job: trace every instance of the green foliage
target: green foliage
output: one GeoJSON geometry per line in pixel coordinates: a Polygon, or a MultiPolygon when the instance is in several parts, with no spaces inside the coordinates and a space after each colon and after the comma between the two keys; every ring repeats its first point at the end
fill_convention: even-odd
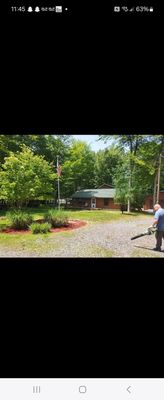
{"type": "Polygon", "coordinates": [[[112,145],[112,146],[107,149],[98,151],[96,155],[95,170],[95,183],[96,187],[100,187],[103,183],[110,184],[114,184],[114,175],[117,167],[123,156],[123,154],[117,146],[112,145]]]}
{"type": "Polygon", "coordinates": [[[35,154],[44,156],[47,161],[53,163],[53,166],[57,155],[61,156],[60,157],[60,162],[64,162],[64,159],[68,149],[70,141],[70,135],[52,135],[54,134],[46,135],[23,135],[20,134],[16,135],[0,135],[0,162],[4,163],[4,158],[9,155],[10,152],[14,152],[21,151],[22,145],[29,147],[35,154]]]}
{"type": "Polygon", "coordinates": [[[16,135],[0,135],[0,164],[3,164],[4,160],[5,157],[9,155],[10,151],[14,151],[14,152],[18,150],[18,147],[16,143],[15,138],[16,135]]]}
{"type": "Polygon", "coordinates": [[[33,218],[29,213],[21,211],[22,210],[14,210],[12,211],[7,213],[6,216],[9,221],[9,226],[14,229],[17,230],[23,230],[28,229],[29,225],[32,223],[33,219],[33,218]]]}
{"type": "Polygon", "coordinates": [[[61,190],[61,195],[64,197],[69,197],[76,191],[81,189],[92,188],[95,186],[95,174],[94,170],[95,162],[95,154],[86,143],[78,140],[73,140],[66,160],[62,167],[61,190]]]}
{"type": "Polygon", "coordinates": [[[130,197],[129,186],[129,174],[128,161],[126,156],[122,162],[123,163],[119,163],[115,171],[114,178],[114,185],[116,189],[115,199],[115,203],[121,204],[123,205],[127,204],[128,198],[130,197]]]}
{"type": "MultiPolygon", "coordinates": [[[[0,135],[0,198],[13,207],[21,207],[28,204],[29,200],[53,199],[57,198],[57,186],[56,163],[57,154],[59,157],[59,161],[62,166],[62,174],[60,178],[60,188],[61,198],[70,197],[76,190],[99,187],[104,183],[116,185],[116,200],[124,204],[131,202],[132,205],[141,203],[145,194],[149,193],[153,193],[154,184],[154,180],[158,167],[159,154],[164,150],[164,135],[136,135],[131,134],[123,135],[99,135],[99,139],[107,142],[107,149],[94,153],[86,143],[78,140],[74,140],[71,135],[58,135],[54,134],[44,135],[21,135],[0,135]]],[[[164,159],[162,159],[161,172],[161,189],[164,189],[164,159]]]]}
{"type": "MultiPolygon", "coordinates": [[[[113,139],[117,142],[121,152],[124,151],[124,155],[121,161],[120,159],[114,174],[113,180],[116,187],[116,192],[115,201],[125,205],[127,202],[130,211],[130,206],[139,208],[143,206],[145,197],[149,193],[153,193],[154,179],[158,166],[159,155],[164,147],[164,135],[158,135],[154,136],[152,135],[100,135],[100,140],[107,142],[113,139]]],[[[164,173],[161,168],[161,188],[164,184],[164,173]]]]}
{"type": "Polygon", "coordinates": [[[130,201],[131,207],[132,209],[136,208],[141,209],[143,206],[146,195],[149,193],[151,182],[152,177],[151,170],[148,165],[145,165],[144,161],[140,161],[136,158],[132,156],[133,161],[134,165],[132,171],[130,168],[129,157],[131,156],[127,155],[123,160],[118,166],[115,172],[114,182],[116,189],[115,202],[120,204],[125,205],[130,201]]]}
{"type": "Polygon", "coordinates": [[[30,227],[31,230],[33,234],[40,234],[38,233],[43,234],[44,232],[44,234],[49,232],[51,228],[51,224],[47,222],[43,223],[37,223],[35,222],[31,224],[30,227]]]}
{"type": "Polygon", "coordinates": [[[130,134],[128,135],[99,135],[99,140],[103,140],[106,143],[114,139],[118,144],[121,149],[126,149],[126,148],[130,150],[130,152],[136,154],[138,150],[142,143],[144,143],[150,140],[152,140],[151,139],[150,135],[140,135],[130,134]]]}
{"type": "Polygon", "coordinates": [[[69,225],[68,221],[68,217],[63,213],[52,209],[45,214],[45,221],[49,222],[52,226],[53,228],[60,227],[67,227],[69,225]]]}
{"type": "Polygon", "coordinates": [[[35,155],[30,149],[23,145],[21,152],[14,153],[10,153],[8,157],[5,158],[5,162],[3,165],[3,169],[0,170],[0,185],[1,199],[6,200],[9,204],[14,205],[21,208],[23,204],[27,204],[29,200],[36,199],[49,193],[53,193],[54,189],[54,183],[56,176],[51,167],[45,159],[41,156],[35,155]]]}

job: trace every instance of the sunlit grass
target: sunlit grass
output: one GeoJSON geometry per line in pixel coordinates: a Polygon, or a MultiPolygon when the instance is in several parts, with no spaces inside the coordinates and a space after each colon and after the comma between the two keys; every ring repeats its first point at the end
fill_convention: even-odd
{"type": "MultiPolygon", "coordinates": [[[[112,221],[117,220],[127,221],[137,217],[143,215],[144,218],[152,218],[152,216],[139,213],[135,212],[130,213],[124,212],[123,215],[120,211],[100,210],[72,210],[68,211],[66,210],[62,210],[61,212],[70,219],[76,219],[88,221],[93,222],[108,222],[112,221]]],[[[44,217],[44,215],[47,211],[47,209],[42,208],[44,209],[28,209],[28,210],[33,216],[34,220],[40,219],[44,217]]],[[[0,211],[0,230],[5,229],[8,225],[9,222],[5,216],[6,216],[6,211],[0,211]]]]}
{"type": "MultiPolygon", "coordinates": [[[[54,233],[40,234],[35,235],[30,232],[26,233],[6,233],[1,230],[7,228],[9,222],[6,217],[6,211],[0,211],[0,245],[7,253],[10,248],[12,251],[24,254],[39,256],[50,254],[56,249],[62,248],[62,238],[72,236],[76,230],[64,231],[54,233]]],[[[125,213],[122,215],[121,211],[95,210],[91,211],[85,210],[69,210],[71,211],[62,210],[62,213],[70,219],[77,220],[84,220],[90,224],[103,223],[118,221],[124,221],[126,222],[134,220],[139,216],[141,217],[142,213],[125,213]]],[[[103,249],[99,247],[93,249],[92,247],[85,250],[83,256],[95,256],[95,252],[97,257],[101,256],[104,257],[112,257],[114,253],[109,250],[103,249]]],[[[33,216],[34,220],[41,219],[48,210],[44,208],[42,209],[30,209],[29,211],[33,216]]],[[[152,218],[152,216],[148,215],[143,215],[143,218],[152,218]]]]}

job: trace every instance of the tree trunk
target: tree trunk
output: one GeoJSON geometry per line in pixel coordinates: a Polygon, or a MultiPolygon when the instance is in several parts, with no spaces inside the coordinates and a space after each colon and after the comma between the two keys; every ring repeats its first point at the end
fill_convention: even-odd
{"type": "Polygon", "coordinates": [[[128,201],[127,212],[130,213],[131,209],[130,199],[128,199],[128,201]]]}
{"type": "MultiPolygon", "coordinates": [[[[130,168],[129,183],[129,197],[131,193],[132,179],[132,171],[131,160],[130,163],[130,168]]],[[[128,210],[127,210],[129,214],[131,210],[131,205],[130,196],[128,199],[128,207],[127,205],[128,210]]]]}

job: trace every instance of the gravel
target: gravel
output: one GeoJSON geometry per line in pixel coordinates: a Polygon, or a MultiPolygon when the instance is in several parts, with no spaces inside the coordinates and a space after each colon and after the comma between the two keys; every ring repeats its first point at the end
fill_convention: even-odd
{"type": "Polygon", "coordinates": [[[71,257],[79,257],[83,258],[88,257],[153,257],[164,257],[164,240],[163,243],[163,251],[160,253],[152,250],[156,243],[154,235],[142,237],[132,242],[130,238],[146,230],[153,220],[146,217],[142,216],[134,220],[119,221],[107,223],[89,223],[84,227],[72,231],[64,235],[60,234],[52,234],[52,236],[49,240],[49,246],[40,253],[39,250],[27,252],[25,248],[20,250],[12,251],[0,248],[0,257],[62,257],[66,258],[71,257]]]}

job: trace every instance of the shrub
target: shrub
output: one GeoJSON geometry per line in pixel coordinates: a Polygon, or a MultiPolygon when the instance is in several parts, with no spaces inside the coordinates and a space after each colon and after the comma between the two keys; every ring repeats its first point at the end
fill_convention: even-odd
{"type": "Polygon", "coordinates": [[[9,226],[14,229],[19,230],[21,230],[28,229],[30,224],[32,223],[33,219],[32,215],[29,214],[29,213],[19,210],[15,210],[7,213],[6,215],[9,221],[9,226]]]}
{"type": "Polygon", "coordinates": [[[43,224],[37,223],[32,223],[30,226],[30,228],[33,234],[44,233],[45,233],[49,232],[51,228],[51,224],[50,224],[46,222],[47,223],[41,223],[43,224]]]}
{"type": "Polygon", "coordinates": [[[53,228],[60,227],[66,227],[70,224],[68,222],[68,218],[67,216],[63,214],[63,212],[53,210],[49,210],[45,215],[45,221],[50,222],[53,228]]]}

